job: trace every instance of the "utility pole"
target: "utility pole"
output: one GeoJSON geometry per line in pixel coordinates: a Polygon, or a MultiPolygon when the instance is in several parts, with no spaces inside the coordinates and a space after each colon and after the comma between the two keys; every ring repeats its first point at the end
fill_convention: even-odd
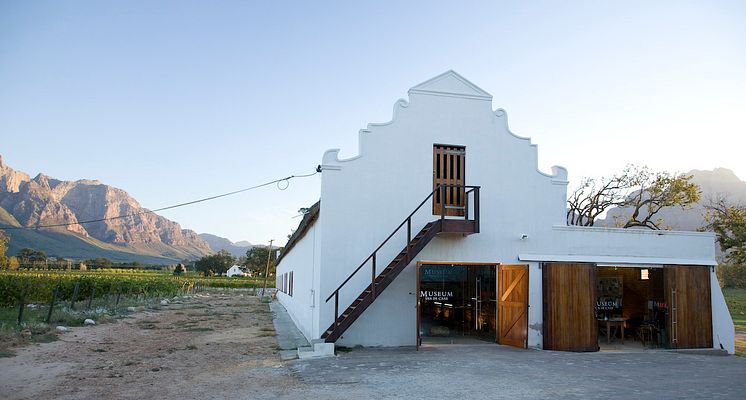
{"type": "Polygon", "coordinates": [[[269,245],[268,254],[267,265],[266,263],[264,282],[262,294],[262,296],[264,296],[266,291],[267,285],[268,272],[271,258],[272,246],[273,239],[271,239],[269,245]]]}

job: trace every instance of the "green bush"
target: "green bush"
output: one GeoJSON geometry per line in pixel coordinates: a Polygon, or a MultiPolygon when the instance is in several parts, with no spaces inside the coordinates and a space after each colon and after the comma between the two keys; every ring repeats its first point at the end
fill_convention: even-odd
{"type": "Polygon", "coordinates": [[[718,266],[717,271],[718,278],[722,287],[733,288],[746,288],[746,265],[738,265],[722,264],[718,266]]]}

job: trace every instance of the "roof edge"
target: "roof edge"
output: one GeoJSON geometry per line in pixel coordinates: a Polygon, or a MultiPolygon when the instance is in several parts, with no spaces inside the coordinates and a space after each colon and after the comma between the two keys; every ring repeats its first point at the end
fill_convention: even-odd
{"type": "Polygon", "coordinates": [[[318,218],[320,210],[320,200],[319,200],[309,208],[309,210],[303,217],[295,231],[291,236],[276,261],[276,265],[278,265],[284,257],[305,235],[318,218]]]}

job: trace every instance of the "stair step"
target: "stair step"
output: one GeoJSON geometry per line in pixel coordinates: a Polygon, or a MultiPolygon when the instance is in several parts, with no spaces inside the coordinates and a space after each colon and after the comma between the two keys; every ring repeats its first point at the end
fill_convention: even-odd
{"type": "Polygon", "coordinates": [[[375,299],[372,295],[374,289],[377,295],[385,290],[389,285],[402,271],[406,265],[424,246],[419,243],[422,242],[426,245],[434,236],[428,232],[432,229],[438,234],[439,222],[430,222],[423,227],[420,231],[416,233],[404,247],[378,275],[373,280],[338,318],[324,334],[326,343],[334,342],[346,329],[351,324],[359,317],[362,311],[372,304],[375,299]],[[356,311],[359,306],[360,310],[356,311]]]}

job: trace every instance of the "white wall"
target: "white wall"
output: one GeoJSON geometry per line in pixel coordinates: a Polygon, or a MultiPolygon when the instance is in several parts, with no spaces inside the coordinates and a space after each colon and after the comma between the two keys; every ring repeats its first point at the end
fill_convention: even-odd
{"type": "Polygon", "coordinates": [[[713,348],[717,349],[721,348],[725,350],[730,354],[735,354],[735,345],[734,324],[717,279],[716,273],[714,270],[711,274],[711,299],[713,310],[712,314],[713,324],[713,348]]]}
{"type": "Polygon", "coordinates": [[[296,242],[293,248],[284,255],[277,267],[277,288],[281,288],[282,275],[293,271],[293,296],[277,291],[277,298],[286,309],[291,318],[299,329],[308,340],[318,338],[318,320],[320,257],[321,236],[319,218],[311,226],[302,238],[296,242]]]}

